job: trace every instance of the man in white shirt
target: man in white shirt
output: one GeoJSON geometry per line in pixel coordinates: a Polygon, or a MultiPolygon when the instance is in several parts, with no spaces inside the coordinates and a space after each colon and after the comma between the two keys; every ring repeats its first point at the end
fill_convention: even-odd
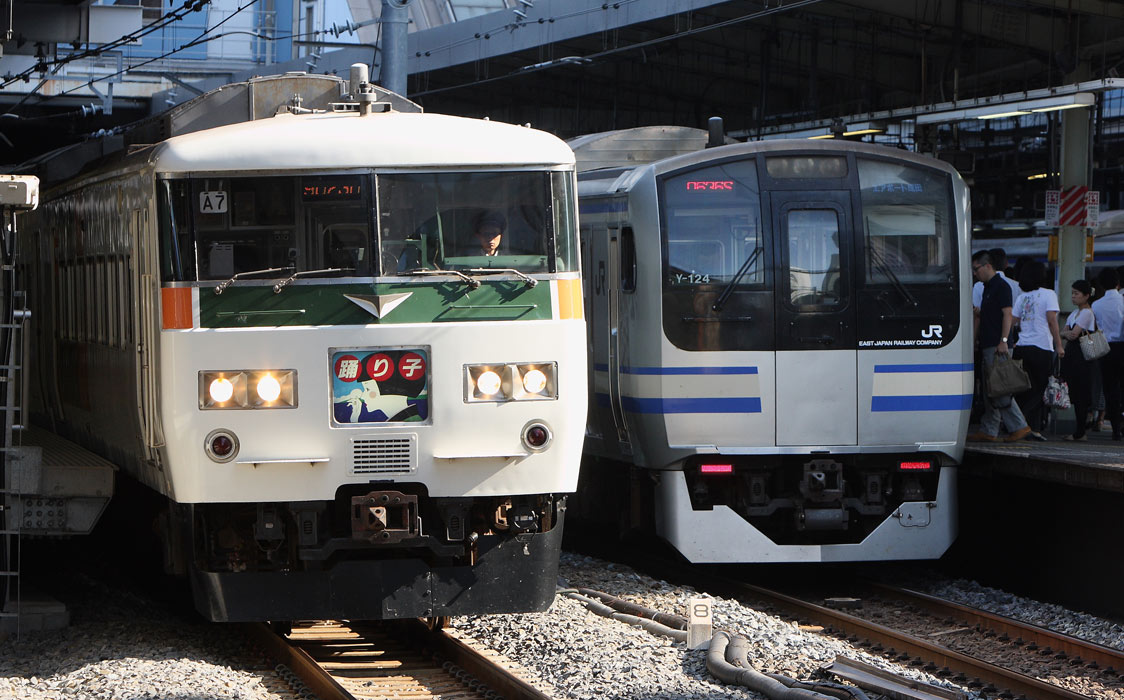
{"type": "Polygon", "coordinates": [[[1120,440],[1122,435],[1121,404],[1122,392],[1121,381],[1124,377],[1124,299],[1119,290],[1120,279],[1117,270],[1110,268],[1103,268],[1097,276],[1097,285],[1106,290],[1103,297],[1092,303],[1092,308],[1097,326],[1101,329],[1110,345],[1110,353],[1099,360],[1101,369],[1106,412],[1111,422],[1113,440],[1120,440]]]}

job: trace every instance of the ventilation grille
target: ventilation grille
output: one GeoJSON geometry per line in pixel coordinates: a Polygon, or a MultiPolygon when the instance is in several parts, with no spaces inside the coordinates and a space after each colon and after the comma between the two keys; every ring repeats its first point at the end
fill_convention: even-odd
{"type": "Polygon", "coordinates": [[[408,435],[370,439],[352,439],[353,451],[352,472],[358,474],[383,473],[408,473],[416,470],[416,435],[408,435]]]}

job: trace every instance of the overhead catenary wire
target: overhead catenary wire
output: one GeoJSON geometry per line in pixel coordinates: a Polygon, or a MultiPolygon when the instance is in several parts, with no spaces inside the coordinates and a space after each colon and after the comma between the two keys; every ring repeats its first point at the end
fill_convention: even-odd
{"type": "Polygon", "coordinates": [[[259,36],[255,33],[241,30],[221,33],[210,37],[206,36],[246,9],[257,3],[260,0],[250,0],[245,4],[239,7],[228,16],[213,26],[205,30],[193,39],[178,47],[163,54],[129,66],[113,73],[91,79],[79,85],[52,95],[42,97],[40,102],[46,102],[52,99],[66,95],[99,82],[119,76],[143,66],[163,59],[180,52],[201,44],[227,36],[238,34],[250,34],[259,36]]]}
{"type": "Polygon", "coordinates": [[[51,60],[43,60],[15,75],[6,76],[0,84],[0,90],[14,83],[28,80],[35,72],[44,72],[46,68],[59,67],[78,60],[100,56],[106,52],[125,46],[193,13],[201,11],[211,0],[186,0],[180,9],[170,11],[151,23],[142,27],[111,42],[51,60]]]}
{"type": "MultiPolygon", "coordinates": [[[[635,43],[603,50],[580,58],[582,64],[610,55],[644,48],[653,45],[723,28],[745,22],[819,3],[824,0],[797,0],[789,4],[783,4],[703,26],[687,29],[651,39],[635,43]]],[[[421,97],[508,79],[575,62],[548,61],[531,67],[519,69],[500,76],[483,78],[455,85],[437,88],[416,93],[413,97],[421,97]]],[[[447,49],[470,40],[448,44],[447,49]]],[[[430,49],[430,53],[443,50],[444,48],[430,49]]],[[[474,38],[481,39],[481,34],[477,33],[474,38]]]]}

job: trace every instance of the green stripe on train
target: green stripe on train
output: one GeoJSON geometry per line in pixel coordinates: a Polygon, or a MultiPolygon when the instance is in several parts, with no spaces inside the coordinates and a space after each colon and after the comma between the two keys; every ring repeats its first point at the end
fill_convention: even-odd
{"type": "Polygon", "coordinates": [[[481,288],[470,290],[464,282],[312,285],[291,284],[275,295],[272,286],[232,286],[217,296],[209,286],[199,289],[200,326],[204,328],[223,328],[308,325],[351,325],[489,321],[542,320],[551,318],[550,283],[543,282],[530,289],[520,280],[482,280],[481,288]],[[362,307],[378,305],[380,296],[384,310],[389,302],[388,296],[407,293],[411,295],[379,318],[362,307]]]}

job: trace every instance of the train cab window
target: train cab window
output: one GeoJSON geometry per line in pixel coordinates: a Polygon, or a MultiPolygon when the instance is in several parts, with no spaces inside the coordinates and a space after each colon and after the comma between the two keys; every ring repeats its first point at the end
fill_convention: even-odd
{"type": "Polygon", "coordinates": [[[838,211],[831,209],[791,209],[784,213],[788,244],[789,300],[793,306],[836,306],[841,302],[839,228],[838,211]]]}
{"type": "Polygon", "coordinates": [[[759,286],[764,283],[765,273],[760,227],[760,199],[754,161],[738,161],[709,167],[666,178],[662,186],[666,229],[665,248],[666,261],[665,286],[671,289],[692,289],[702,285],[727,285],[735,281],[741,286],[759,286]]]}
{"type": "Polygon", "coordinates": [[[945,283],[953,281],[955,264],[949,176],[938,171],[897,163],[858,159],[858,168],[861,191],[862,221],[865,240],[865,277],[868,285],[901,285],[945,283]]]}
{"type": "Polygon", "coordinates": [[[286,267],[311,277],[358,276],[370,275],[370,200],[369,175],[322,175],[230,178],[206,177],[164,181],[165,201],[161,203],[161,265],[164,280],[225,280],[242,273],[279,269],[275,276],[291,274],[286,267]]]}
{"type": "Polygon", "coordinates": [[[554,210],[572,208],[555,206],[559,199],[571,201],[567,189],[556,195],[554,189],[569,187],[568,173],[526,172],[492,172],[458,173],[378,174],[380,252],[381,272],[385,275],[405,274],[417,270],[495,268],[508,268],[526,272],[546,272],[576,269],[572,212],[554,210]],[[477,231],[500,232],[487,237],[488,246],[477,231]],[[556,238],[566,239],[563,245],[556,238]]]}

